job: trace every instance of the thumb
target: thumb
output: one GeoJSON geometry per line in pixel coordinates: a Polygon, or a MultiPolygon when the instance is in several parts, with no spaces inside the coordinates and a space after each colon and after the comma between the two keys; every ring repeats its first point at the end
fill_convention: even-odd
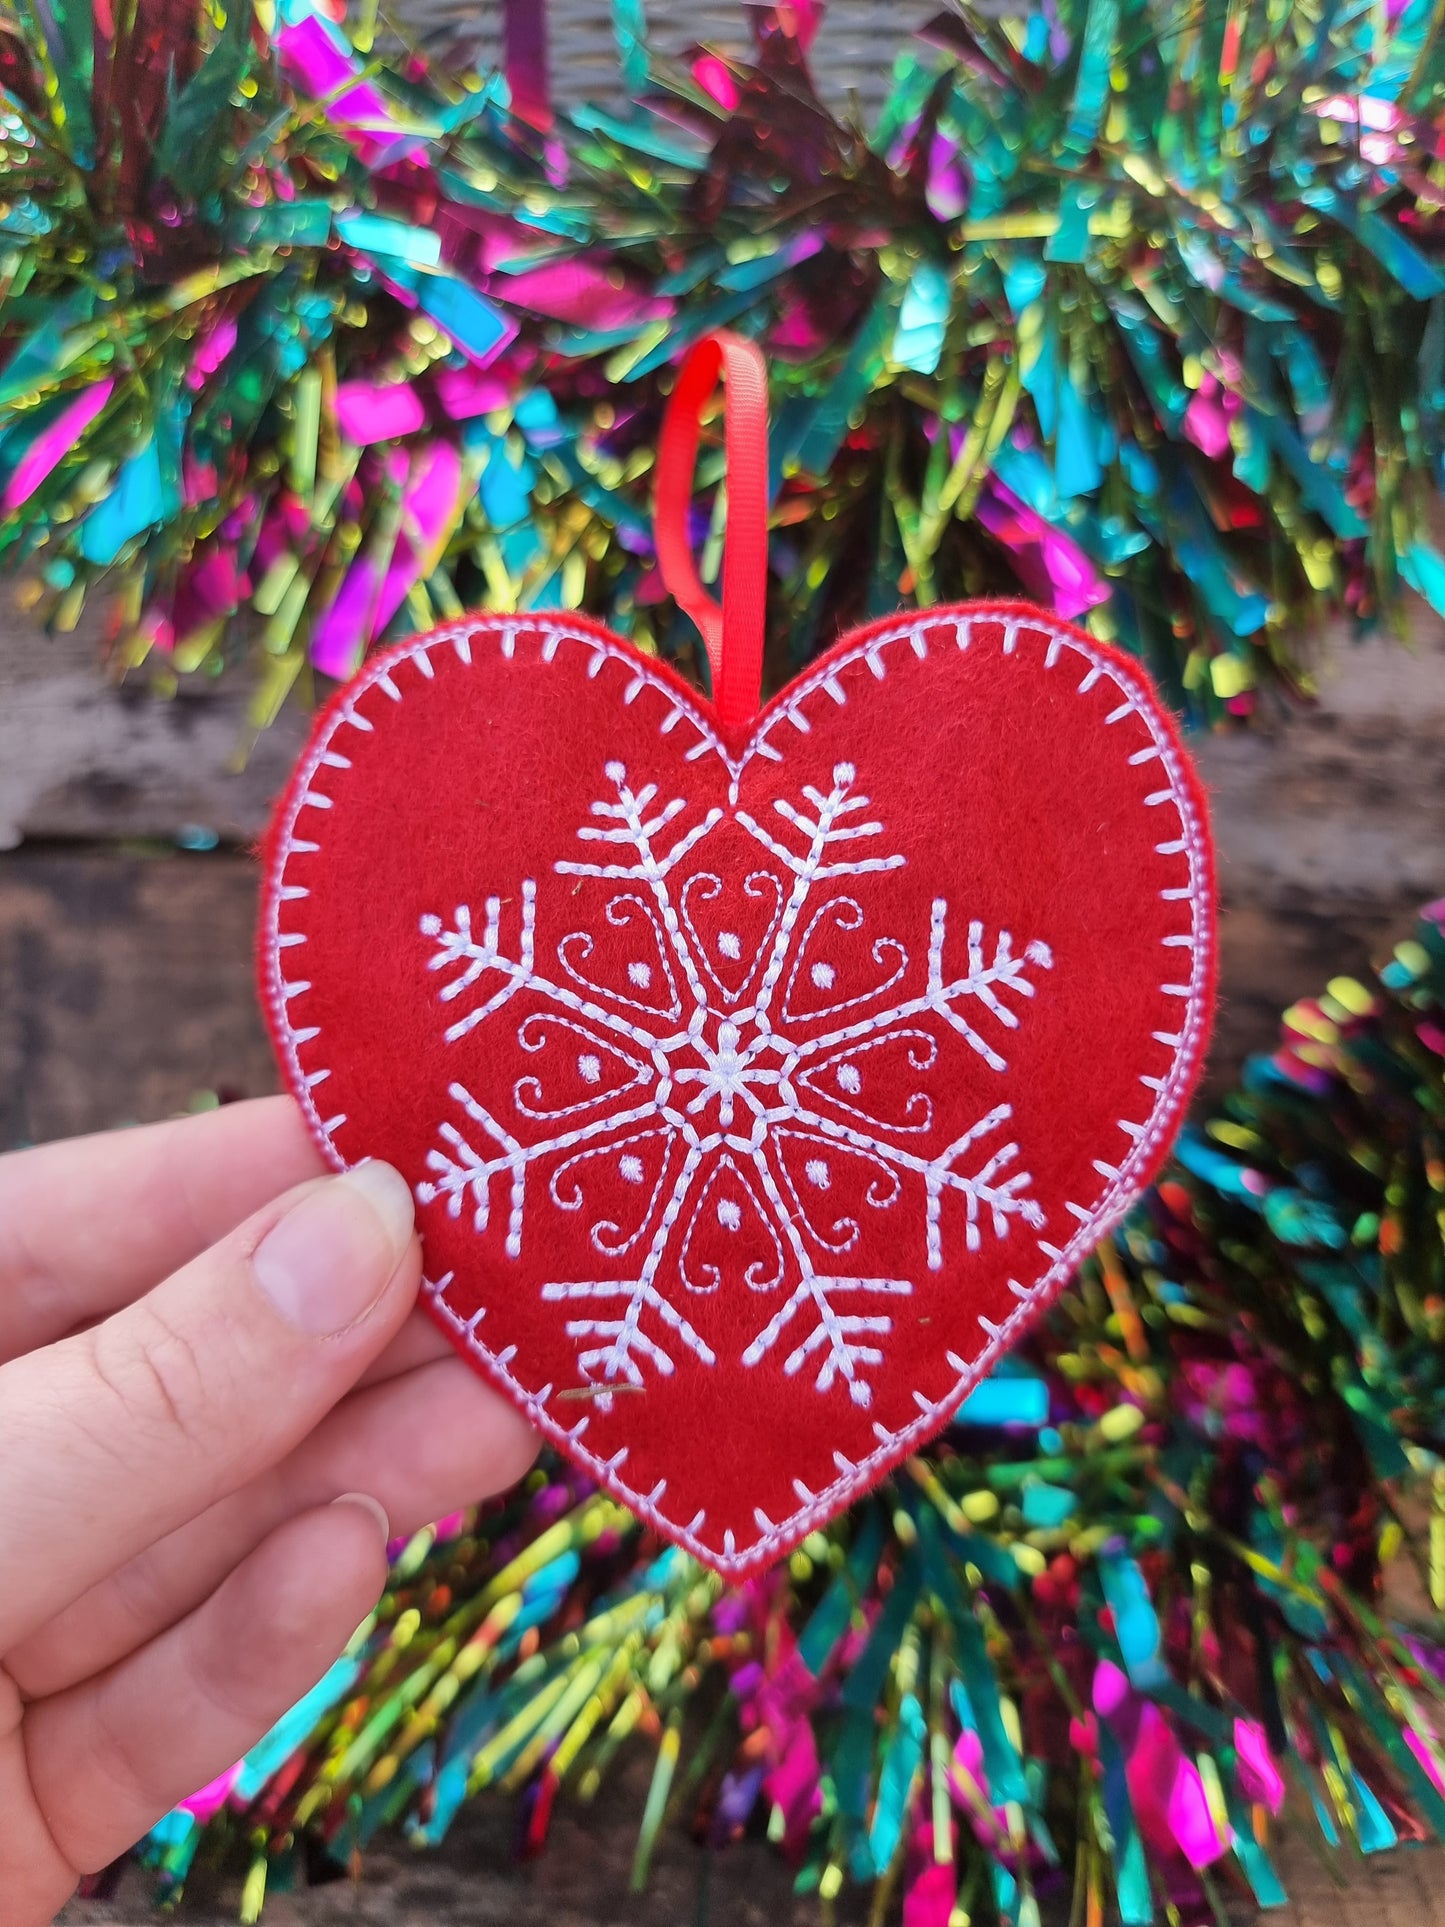
{"type": "Polygon", "coordinates": [[[0,1653],[144,1547],[175,1529],[291,1451],[352,1384],[398,1329],[415,1299],[421,1271],[410,1190],[392,1167],[369,1161],[340,1176],[316,1180],[283,1196],[134,1304],[92,1329],[0,1366],[0,1653]]]}

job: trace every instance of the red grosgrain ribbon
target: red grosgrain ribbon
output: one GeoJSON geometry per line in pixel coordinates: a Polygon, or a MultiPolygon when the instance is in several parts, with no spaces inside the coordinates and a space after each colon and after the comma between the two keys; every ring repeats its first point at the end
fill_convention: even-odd
{"type": "Polygon", "coordinates": [[[722,723],[742,728],[757,714],[760,700],[766,595],[768,484],[766,363],[756,345],[730,332],[718,331],[697,342],[681,365],[664,420],[658,454],[655,523],[658,556],[664,584],[701,631],[711,662],[714,706],[722,723]],[[725,449],[727,504],[721,607],[708,595],[697,574],[688,533],[688,513],[702,410],[714,391],[721,373],[726,377],[725,449]]]}

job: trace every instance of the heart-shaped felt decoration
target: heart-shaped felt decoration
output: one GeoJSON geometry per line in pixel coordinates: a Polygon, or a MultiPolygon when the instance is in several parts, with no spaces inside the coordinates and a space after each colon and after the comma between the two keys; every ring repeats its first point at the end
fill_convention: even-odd
{"type": "Polygon", "coordinates": [[[945,1424],[976,1381],[1041,1311],[1160,1163],[1198,1070],[1213,993],[1212,873],[1205,807],[1174,729],[1137,664],[1040,611],[1011,604],[940,608],[880,622],[843,640],[754,718],[721,715],[669,670],[585,618],[536,614],[468,617],[377,657],[325,710],[272,828],[261,942],[265,1005],[287,1077],[332,1163],[387,1158],[417,1187],[431,1311],[461,1351],[555,1443],[657,1528],[732,1577],[780,1555],[945,1424]]]}

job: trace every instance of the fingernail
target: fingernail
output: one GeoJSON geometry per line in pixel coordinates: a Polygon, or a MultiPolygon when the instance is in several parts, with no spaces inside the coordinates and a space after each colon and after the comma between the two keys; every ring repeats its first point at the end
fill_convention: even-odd
{"type": "Polygon", "coordinates": [[[389,1544],[391,1535],[388,1515],[378,1500],[372,1495],[360,1492],[347,1492],[339,1496],[330,1503],[335,1506],[351,1505],[362,1509],[372,1517],[379,1529],[383,1545],[389,1544]]]}
{"type": "Polygon", "coordinates": [[[363,1316],[384,1290],[412,1236],[415,1210],[408,1184],[392,1166],[370,1159],[308,1193],[268,1233],[252,1256],[253,1273],[264,1294],[287,1321],[309,1337],[343,1331],[363,1316]]]}

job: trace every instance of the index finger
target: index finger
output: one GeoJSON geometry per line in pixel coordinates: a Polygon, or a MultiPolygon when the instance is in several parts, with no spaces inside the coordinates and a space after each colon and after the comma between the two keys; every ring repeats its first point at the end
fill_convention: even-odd
{"type": "Polygon", "coordinates": [[[323,1173],[326,1167],[293,1099],[279,1096],[232,1104],[202,1115],[45,1145],[0,1156],[0,1361],[21,1355],[131,1303],[280,1194],[323,1173]]]}

